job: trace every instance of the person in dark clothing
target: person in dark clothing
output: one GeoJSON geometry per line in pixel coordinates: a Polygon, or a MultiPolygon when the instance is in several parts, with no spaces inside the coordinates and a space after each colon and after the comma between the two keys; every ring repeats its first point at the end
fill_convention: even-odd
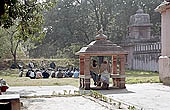
{"type": "Polygon", "coordinates": [[[54,71],[51,75],[51,78],[55,78],[55,73],[54,71]]]}
{"type": "Polygon", "coordinates": [[[49,78],[50,74],[46,71],[42,72],[43,79],[44,78],[49,78]]]}
{"type": "Polygon", "coordinates": [[[68,72],[68,76],[71,77],[73,76],[74,72],[73,70],[72,70],[68,72]]]}
{"type": "Polygon", "coordinates": [[[26,74],[26,77],[29,77],[30,75],[31,70],[28,70],[26,74]]]}
{"type": "Polygon", "coordinates": [[[23,75],[23,70],[24,72],[23,67],[20,63],[18,66],[19,72],[19,77],[22,77],[23,75]]]}
{"type": "Polygon", "coordinates": [[[12,64],[10,68],[13,69],[15,69],[19,66],[16,64],[12,64]]]}
{"type": "Polygon", "coordinates": [[[58,69],[60,70],[56,72],[56,78],[63,78],[64,75],[60,69],[58,69]]]}
{"type": "Polygon", "coordinates": [[[94,85],[101,85],[99,84],[98,84],[100,79],[99,78],[99,67],[96,60],[93,60],[93,61],[90,67],[90,75],[91,75],[94,82],[94,85]]]}
{"type": "Polygon", "coordinates": [[[56,68],[56,64],[53,62],[50,63],[50,68],[55,69],[56,68]]]}

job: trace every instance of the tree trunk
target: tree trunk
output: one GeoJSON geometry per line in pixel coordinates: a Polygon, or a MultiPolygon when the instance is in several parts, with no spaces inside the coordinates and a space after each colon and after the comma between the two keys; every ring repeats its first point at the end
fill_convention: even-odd
{"type": "Polygon", "coordinates": [[[17,62],[16,55],[19,44],[21,41],[22,40],[18,40],[15,48],[12,54],[14,59],[12,60],[14,60],[14,64],[17,65],[17,62]]]}
{"type": "Polygon", "coordinates": [[[17,65],[16,53],[14,53],[13,55],[12,53],[14,64],[15,65],[17,65]]]}

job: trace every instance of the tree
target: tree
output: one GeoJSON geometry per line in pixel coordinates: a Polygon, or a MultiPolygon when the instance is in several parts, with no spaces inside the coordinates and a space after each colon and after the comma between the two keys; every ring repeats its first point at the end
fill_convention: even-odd
{"type": "Polygon", "coordinates": [[[1,40],[0,45],[0,59],[6,58],[10,58],[10,54],[11,55],[9,51],[10,51],[9,47],[10,49],[10,45],[8,37],[5,35],[7,34],[3,28],[0,28],[0,42],[1,40]]]}
{"type": "Polygon", "coordinates": [[[48,9],[53,6],[53,2],[50,1],[41,3],[36,0],[28,1],[29,0],[25,0],[23,1],[18,1],[13,5],[12,5],[10,9],[6,9],[9,10],[11,10],[11,13],[6,13],[1,16],[2,26],[4,28],[6,28],[6,30],[10,38],[10,45],[11,43],[10,51],[13,57],[14,63],[14,64],[18,63],[16,61],[16,57],[17,49],[20,43],[29,40],[29,39],[36,42],[37,41],[41,41],[41,40],[45,35],[44,28],[43,30],[44,20],[43,15],[42,13],[48,9]]]}
{"type": "Polygon", "coordinates": [[[104,33],[114,42],[119,42],[124,38],[125,38],[128,33],[128,29],[129,21],[131,15],[135,14],[138,9],[139,6],[143,8],[145,12],[150,14],[151,18],[151,23],[153,23],[153,30],[152,34],[154,35],[156,34],[160,35],[160,14],[155,12],[154,9],[163,1],[161,0],[150,0],[148,3],[148,0],[58,0],[56,7],[49,12],[45,13],[45,21],[46,21],[45,25],[47,32],[46,36],[43,41],[41,45],[37,45],[38,49],[33,49],[37,52],[38,50],[42,50],[42,49],[43,47],[44,52],[42,51],[38,54],[44,55],[42,53],[47,53],[43,56],[53,56],[57,55],[59,51],[65,51],[65,47],[69,47],[73,44],[77,44],[81,46],[88,44],[90,41],[94,40],[94,38],[98,30],[103,26],[104,33]]]}

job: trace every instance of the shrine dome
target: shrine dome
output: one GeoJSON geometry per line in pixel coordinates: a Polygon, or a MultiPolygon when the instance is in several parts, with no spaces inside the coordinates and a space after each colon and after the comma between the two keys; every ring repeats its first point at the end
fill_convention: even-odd
{"type": "Polygon", "coordinates": [[[136,12],[136,14],[131,16],[130,19],[130,26],[151,26],[152,24],[150,22],[150,15],[146,13],[144,13],[143,9],[139,8],[136,12]]]}

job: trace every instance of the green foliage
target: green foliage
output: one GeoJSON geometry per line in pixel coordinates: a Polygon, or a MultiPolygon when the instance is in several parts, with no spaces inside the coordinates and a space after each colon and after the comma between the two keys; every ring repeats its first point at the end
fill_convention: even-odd
{"type": "Polygon", "coordinates": [[[72,44],[77,44],[81,47],[88,44],[89,42],[93,40],[96,35],[97,30],[99,30],[102,24],[105,33],[111,41],[117,42],[121,41],[125,37],[126,37],[128,33],[128,29],[129,21],[131,15],[135,14],[139,6],[144,9],[145,12],[150,14],[151,18],[151,23],[153,23],[152,35],[160,35],[160,14],[153,10],[163,1],[161,0],[150,0],[148,3],[148,0],[80,0],[58,0],[56,7],[49,12],[44,13],[45,17],[45,27],[47,32],[46,36],[41,45],[36,45],[39,47],[35,49],[35,54],[40,49],[39,53],[44,57],[56,56],[59,57],[74,57],[74,50],[72,50],[72,44]],[[47,53],[45,55],[42,53],[47,53]]]}
{"type": "Polygon", "coordinates": [[[118,104],[118,108],[121,109],[121,105],[122,105],[120,101],[118,104]]]}
{"type": "Polygon", "coordinates": [[[9,28],[12,24],[12,18],[15,19],[16,19],[16,16],[14,12],[13,14],[13,10],[12,10],[15,5],[17,2],[17,0],[1,0],[0,3],[0,27],[2,24],[3,19],[4,20],[6,21],[3,25],[5,28],[9,28]]]}
{"type": "MultiPolygon", "coordinates": [[[[128,110],[136,110],[135,106],[130,106],[129,105],[128,110]]],[[[141,108],[141,110],[142,110],[142,109],[141,108]]]]}
{"type": "Polygon", "coordinates": [[[10,51],[9,47],[10,48],[9,38],[6,33],[4,29],[0,28],[0,42],[1,40],[0,45],[0,59],[9,58],[11,58],[10,51]]]}
{"type": "MultiPolygon", "coordinates": [[[[26,0],[22,1],[18,0],[1,0],[1,7],[0,16],[0,20],[2,27],[7,28],[7,29],[14,25],[16,23],[16,19],[17,21],[21,21],[20,18],[21,20],[22,18],[22,23],[26,23],[24,22],[30,21],[30,23],[33,19],[37,19],[33,21],[35,21],[37,20],[38,22],[41,17],[39,13],[40,12],[45,11],[43,10],[48,9],[53,5],[52,1],[45,2],[41,2],[37,0],[26,0]]],[[[34,25],[39,25],[34,22],[32,24],[34,28],[34,25]]],[[[29,24],[25,24],[26,27],[29,24]]]]}
{"type": "Polygon", "coordinates": [[[32,0],[26,1],[28,0],[20,1],[16,1],[15,4],[11,4],[14,0],[9,2],[11,2],[11,3],[6,5],[6,4],[4,5],[5,9],[5,11],[1,16],[0,18],[1,22],[1,26],[7,31],[8,35],[10,38],[10,50],[12,57],[13,55],[14,63],[16,63],[16,58],[17,50],[19,46],[20,43],[28,41],[28,40],[33,42],[35,43],[40,41],[44,38],[45,34],[44,27],[43,29],[44,21],[43,12],[48,10],[49,8],[53,6],[54,2],[50,1],[46,2],[40,2],[36,0],[32,0]]]}
{"type": "Polygon", "coordinates": [[[79,51],[81,47],[80,44],[71,44],[71,45],[64,48],[63,47],[62,53],[63,54],[61,54],[63,58],[76,58],[75,53],[79,51]]]}

